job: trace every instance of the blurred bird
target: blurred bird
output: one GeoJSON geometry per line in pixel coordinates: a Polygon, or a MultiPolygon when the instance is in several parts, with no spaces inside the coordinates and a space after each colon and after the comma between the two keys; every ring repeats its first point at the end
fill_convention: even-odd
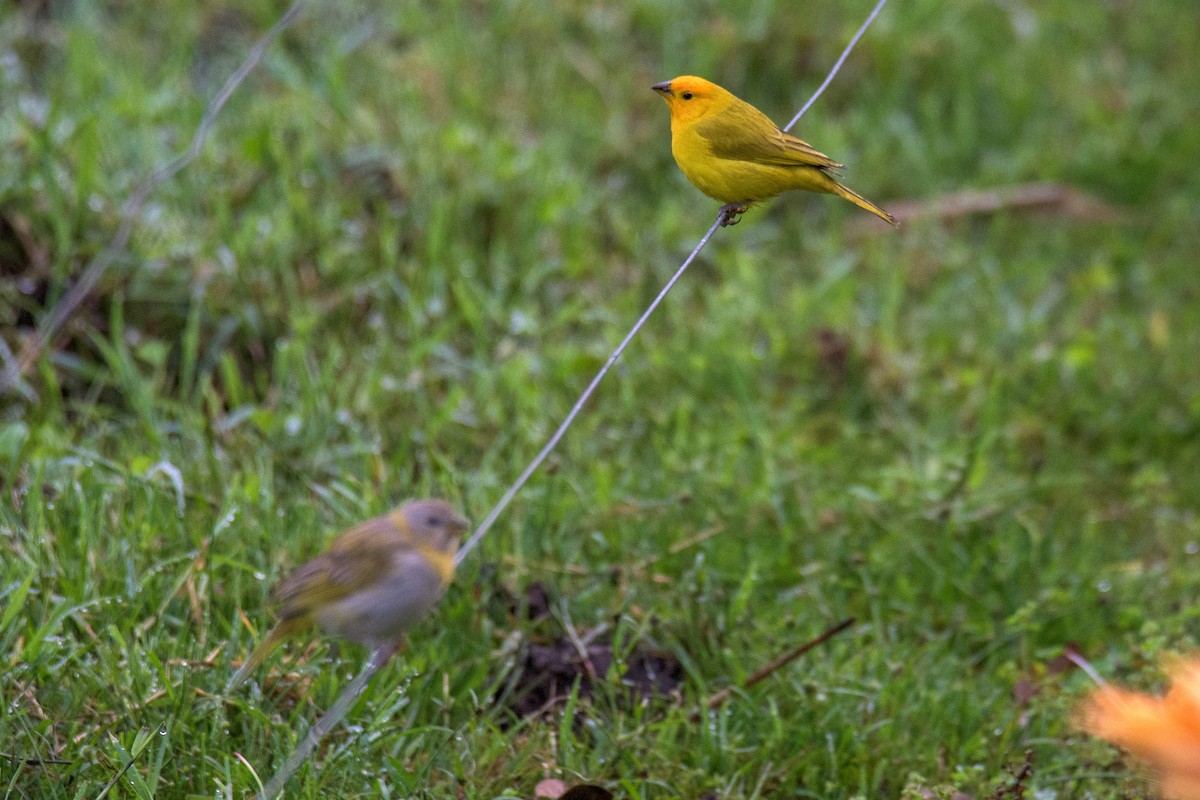
{"type": "Polygon", "coordinates": [[[1177,664],[1171,671],[1171,686],[1163,697],[1151,696],[1105,685],[1089,694],[1081,708],[1078,724],[1090,733],[1125,748],[1158,769],[1162,797],[1172,800],[1200,800],[1200,656],[1177,664]]]}
{"type": "Polygon", "coordinates": [[[445,501],[433,499],[409,502],[388,514],[361,523],[335,538],[326,552],[299,567],[272,590],[272,600],[279,606],[278,622],[229,681],[226,692],[239,686],[270,652],[284,640],[316,624],[327,633],[376,648],[399,643],[402,634],[433,609],[453,577],[455,555],[462,533],[470,523],[445,501]]]}
{"type": "Polygon", "coordinates": [[[898,224],[890,214],[839,182],[837,170],[843,166],[803,141],[780,130],[764,113],[714,83],[695,76],[681,76],[651,87],[662,95],[670,110],[673,155],[682,172],[700,191],[726,204],[720,209],[722,226],[735,224],[752,203],[794,189],[835,194],[872,213],[892,225],[898,224]]]}

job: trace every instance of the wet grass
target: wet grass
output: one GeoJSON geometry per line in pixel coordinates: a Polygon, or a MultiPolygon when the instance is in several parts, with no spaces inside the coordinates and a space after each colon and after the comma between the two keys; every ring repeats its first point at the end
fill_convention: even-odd
{"type": "MultiPolygon", "coordinates": [[[[1075,646],[1109,676],[1157,688],[1161,657],[1195,648],[1200,445],[1198,149],[1192,122],[1198,36],[1188,3],[1058,9],[933,1],[891,5],[797,133],[848,165],[847,183],[879,203],[1031,181],[1060,181],[1122,210],[1122,220],[1010,211],[854,234],[855,209],[830,197],[784,197],[719,236],[634,345],[563,444],[460,573],[445,602],[291,786],[294,797],[528,797],[541,776],[584,777],[627,797],[895,797],[956,790],[984,798],[1011,779],[1032,748],[1038,797],[1121,797],[1147,790],[1116,752],[1071,730],[1070,708],[1090,682],[1056,660],[1075,646]],[[514,632],[533,642],[601,626],[626,655],[636,641],[679,660],[684,677],[676,696],[631,703],[616,674],[535,719],[514,719],[497,699],[518,660],[514,632]],[[856,627],[709,714],[703,700],[848,615],[856,627]],[[550,587],[549,619],[533,624],[506,603],[535,580],[550,587]]],[[[296,643],[232,699],[219,689],[268,624],[268,585],[342,528],[412,496],[445,495],[479,519],[540,446],[618,339],[711,221],[716,207],[684,182],[670,159],[666,111],[648,85],[685,71],[708,75],[785,121],[809,95],[868,8],[728,1],[718,6],[649,1],[623,4],[440,3],[311,7],[230,104],[201,160],[154,195],[125,257],[28,379],[36,398],[5,397],[0,432],[0,652],[5,657],[0,752],[68,764],[0,764],[7,797],[62,797],[122,797],[248,796],[361,664],[360,649],[326,640],[296,643]]],[[[207,99],[279,7],[181,3],[6,5],[0,13],[0,323],[13,346],[115,230],[119,206],[140,177],[184,147],[207,99]]]]}

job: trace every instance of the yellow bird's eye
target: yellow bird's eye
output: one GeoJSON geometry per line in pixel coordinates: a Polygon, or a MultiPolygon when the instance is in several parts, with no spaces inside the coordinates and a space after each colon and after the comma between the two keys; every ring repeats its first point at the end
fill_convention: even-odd
{"type": "Polygon", "coordinates": [[[693,98],[693,93],[686,91],[681,94],[682,100],[689,100],[693,98]]]}

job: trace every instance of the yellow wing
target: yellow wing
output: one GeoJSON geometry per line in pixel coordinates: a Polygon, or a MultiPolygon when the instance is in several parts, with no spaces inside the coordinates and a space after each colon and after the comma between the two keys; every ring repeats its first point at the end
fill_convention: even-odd
{"type": "Polygon", "coordinates": [[[806,166],[835,170],[843,166],[805,142],[780,130],[764,113],[734,97],[732,102],[719,113],[709,115],[695,123],[695,132],[707,142],[713,155],[719,158],[780,166],[806,166]]]}
{"type": "Polygon", "coordinates": [[[387,515],[366,521],[343,533],[333,541],[326,552],[299,567],[279,584],[272,592],[272,599],[279,604],[281,621],[296,617],[307,617],[319,609],[383,579],[392,568],[396,551],[405,541],[405,536],[387,515]]]}

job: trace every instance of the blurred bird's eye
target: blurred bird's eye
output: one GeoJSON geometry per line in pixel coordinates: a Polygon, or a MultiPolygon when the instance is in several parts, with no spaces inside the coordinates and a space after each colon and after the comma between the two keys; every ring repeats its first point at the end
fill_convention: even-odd
{"type": "Polygon", "coordinates": [[[693,94],[690,92],[683,92],[681,95],[682,99],[687,100],[689,100],[693,98],[693,94]]]}
{"type": "Polygon", "coordinates": [[[431,527],[437,527],[440,523],[439,518],[435,516],[431,516],[427,518],[427,524],[431,527]]]}

